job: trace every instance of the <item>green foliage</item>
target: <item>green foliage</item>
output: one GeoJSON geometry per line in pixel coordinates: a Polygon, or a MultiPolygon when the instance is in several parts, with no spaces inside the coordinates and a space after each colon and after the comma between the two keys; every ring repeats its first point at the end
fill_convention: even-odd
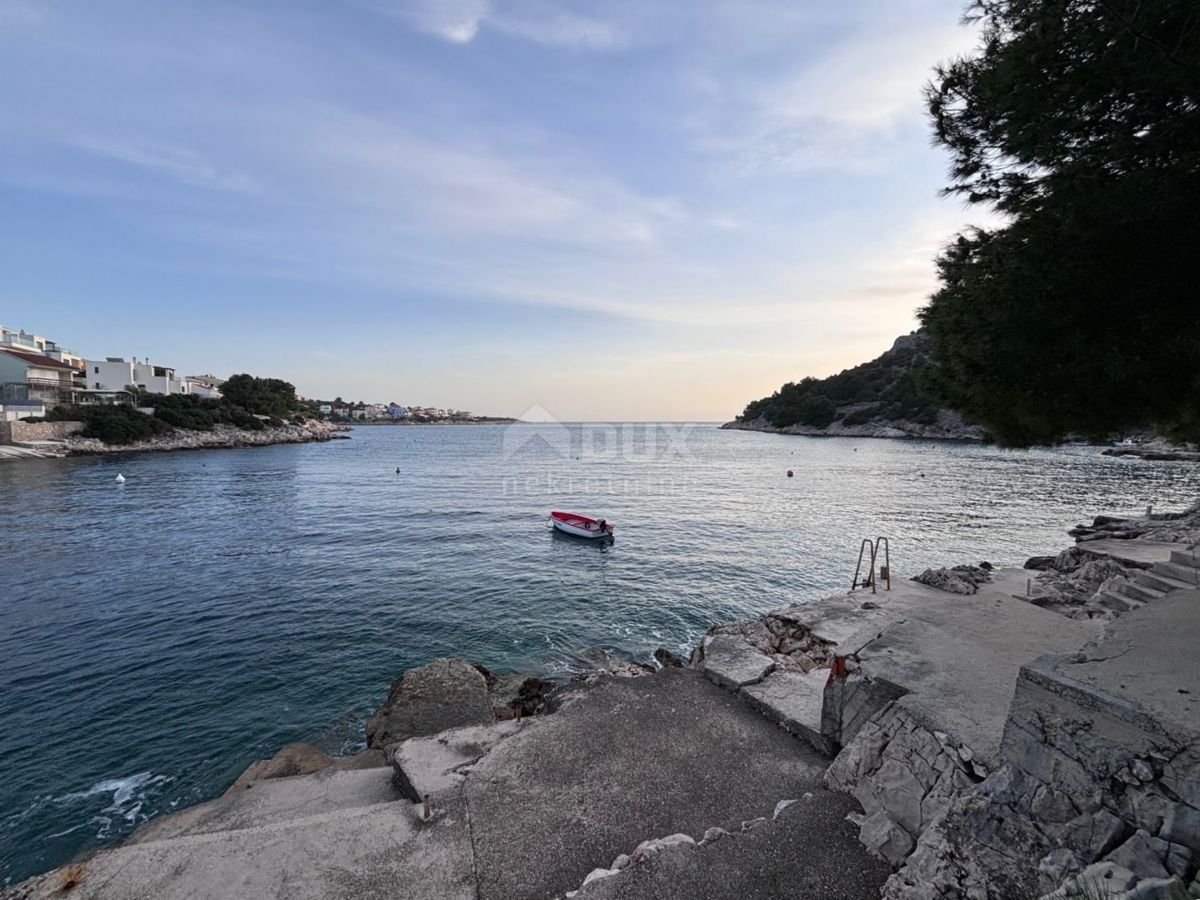
{"type": "Polygon", "coordinates": [[[806,378],[797,383],[788,383],[770,397],[751,402],[739,418],[743,421],[753,421],[762,417],[775,428],[799,424],[815,428],[826,428],[841,417],[840,408],[862,404],[872,404],[867,408],[849,413],[842,420],[845,425],[863,424],[874,418],[913,421],[928,424],[936,420],[938,409],[920,375],[927,365],[924,351],[925,336],[919,333],[897,341],[896,346],[876,359],[824,379],[806,378]]]}
{"type": "Polygon", "coordinates": [[[272,378],[259,378],[246,374],[236,374],[225,381],[221,388],[224,401],[241,408],[252,414],[279,417],[286,417],[299,409],[300,405],[297,399],[294,386],[288,382],[272,378]]]}
{"type": "Polygon", "coordinates": [[[83,406],[62,406],[52,409],[46,417],[48,421],[82,421],[84,425],[81,436],[99,439],[106,443],[123,445],[173,431],[172,427],[166,422],[147,415],[129,406],[105,405],[87,405],[83,406]]]}
{"type": "Polygon", "coordinates": [[[934,366],[922,377],[942,401],[988,428],[1002,444],[1052,443],[1073,434],[1097,438],[1149,423],[1178,439],[1200,440],[1200,316],[1196,312],[1196,289],[1200,276],[1200,64],[1200,7],[1192,0],[1147,0],[1134,6],[1084,0],[976,0],[969,11],[984,22],[980,51],[940,68],[927,94],[938,140],[953,156],[951,192],[1002,211],[1005,225],[958,235],[937,260],[942,285],[922,313],[934,366]]]}

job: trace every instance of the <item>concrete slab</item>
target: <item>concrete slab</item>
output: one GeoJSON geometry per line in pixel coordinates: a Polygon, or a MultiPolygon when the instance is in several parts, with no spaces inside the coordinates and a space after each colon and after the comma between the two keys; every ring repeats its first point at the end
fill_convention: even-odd
{"type": "Polygon", "coordinates": [[[24,883],[1,894],[7,900],[58,900],[65,895],[77,900],[251,900],[286,897],[290,900],[366,900],[372,898],[471,900],[475,897],[468,822],[462,806],[450,807],[431,823],[420,823],[412,806],[403,802],[331,812],[295,821],[123,846],[102,852],[85,862],[24,883]],[[74,885],[67,895],[61,888],[69,879],[74,885]]]}
{"type": "Polygon", "coordinates": [[[821,733],[822,705],[824,687],[829,677],[829,669],[815,669],[806,673],[794,672],[775,672],[760,683],[743,687],[741,694],[751,706],[769,719],[808,741],[815,749],[826,755],[832,755],[833,748],[821,733]]]}
{"type": "Polygon", "coordinates": [[[719,686],[735,690],[743,686],[761,681],[774,667],[774,663],[770,657],[754,649],[740,635],[720,633],[705,639],[702,670],[707,677],[719,686]]]}
{"type": "MultiPolygon", "coordinates": [[[[651,677],[605,680],[532,729],[504,740],[474,767],[464,787],[472,825],[481,900],[514,900],[559,896],[578,887],[589,872],[634,849],[642,840],[682,832],[699,839],[709,827],[729,825],[771,813],[777,801],[821,790],[825,759],[753,711],[734,695],[715,686],[695,670],[666,669],[651,677]]],[[[852,834],[844,847],[847,854],[857,846],[852,834]]]]}
{"type": "Polygon", "coordinates": [[[256,783],[250,788],[150,820],[130,836],[128,844],[165,840],[179,836],[238,830],[283,822],[336,810],[366,807],[397,800],[399,796],[391,784],[391,769],[373,768],[359,771],[328,769],[310,775],[276,778],[256,783]]]}
{"type": "Polygon", "coordinates": [[[811,798],[789,805],[773,820],[741,833],[723,835],[710,842],[664,850],[625,868],[617,875],[590,883],[579,895],[580,900],[764,900],[787,897],[796,900],[875,900],[890,871],[889,865],[868,855],[856,839],[857,828],[845,820],[845,814],[855,807],[850,797],[818,790],[811,798]]]}
{"type": "Polygon", "coordinates": [[[540,720],[533,718],[525,720],[510,720],[487,726],[476,726],[449,730],[436,735],[409,739],[400,744],[393,754],[392,763],[395,775],[393,782],[401,794],[413,802],[421,801],[426,794],[437,797],[462,785],[471,767],[494,748],[499,742],[520,732],[527,727],[536,727],[540,720]]]}
{"type": "Polygon", "coordinates": [[[878,623],[856,637],[863,642],[858,654],[864,675],[896,685],[912,696],[910,701],[942,729],[970,747],[989,765],[997,764],[1005,720],[1021,664],[1046,653],[1074,652],[1098,634],[1100,625],[1087,620],[1073,620],[1014,598],[1011,593],[1023,570],[1006,570],[974,595],[949,594],[911,581],[896,582],[886,602],[890,618],[873,638],[870,633],[878,623]]]}
{"type": "Polygon", "coordinates": [[[1079,544],[1080,549],[1104,555],[1126,565],[1145,566],[1155,563],[1169,560],[1171,551],[1180,549],[1182,545],[1178,543],[1138,540],[1100,539],[1079,544]]]}
{"type": "Polygon", "coordinates": [[[1110,623],[1103,641],[1095,648],[1054,661],[1047,669],[1088,690],[1136,705],[1175,730],[1200,736],[1200,665],[1195,664],[1196,648],[1200,646],[1200,590],[1174,592],[1110,623]]]}

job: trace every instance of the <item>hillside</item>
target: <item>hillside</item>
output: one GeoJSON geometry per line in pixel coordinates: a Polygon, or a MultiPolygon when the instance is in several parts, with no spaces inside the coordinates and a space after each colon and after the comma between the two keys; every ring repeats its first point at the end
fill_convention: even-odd
{"type": "Polygon", "coordinates": [[[797,383],[788,383],[769,397],[751,402],[735,421],[725,424],[723,428],[830,436],[915,437],[977,440],[982,437],[982,429],[964,421],[957,413],[941,408],[930,398],[921,383],[919,373],[927,363],[927,336],[922,330],[897,338],[891,349],[876,359],[823,379],[806,378],[797,383]]]}

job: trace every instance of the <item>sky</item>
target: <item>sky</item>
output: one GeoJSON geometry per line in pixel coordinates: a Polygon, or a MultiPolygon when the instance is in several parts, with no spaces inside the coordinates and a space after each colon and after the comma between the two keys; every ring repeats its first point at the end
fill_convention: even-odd
{"type": "Polygon", "coordinates": [[[288,379],[306,396],[442,406],[516,416],[536,405],[563,420],[725,421],[787,381],[830,374],[874,357],[916,326],[915,313],[935,286],[933,259],[942,243],[980,216],[943,196],[949,157],[934,147],[920,92],[936,63],[972,49],[977,36],[960,22],[962,0],[590,0],[195,0],[0,0],[0,323],[45,335],[87,357],[143,356],[187,374],[247,372],[288,379]]]}

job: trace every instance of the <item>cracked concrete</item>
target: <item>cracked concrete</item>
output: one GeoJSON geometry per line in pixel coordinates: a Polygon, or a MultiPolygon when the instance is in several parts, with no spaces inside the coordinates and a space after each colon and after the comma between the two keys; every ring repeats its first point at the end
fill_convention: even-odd
{"type": "MultiPolygon", "coordinates": [[[[723,850],[710,860],[728,879],[729,896],[759,897],[770,879],[797,885],[836,883],[851,869],[855,891],[835,896],[874,897],[887,873],[867,855],[844,820],[854,801],[823,788],[825,759],[693,670],[672,668],[641,678],[604,677],[566,692],[571,700],[551,715],[454,729],[401,742],[394,748],[392,768],[328,772],[270,780],[150,824],[141,840],[104,850],[79,866],[72,896],[92,900],[225,900],[229,898],[477,898],[483,900],[561,897],[623,853],[642,859],[662,843],[656,858],[675,852],[671,847],[748,826],[757,836],[735,852],[723,850]],[[757,838],[759,822],[777,825],[803,806],[803,817],[771,840],[757,838]],[[426,820],[423,805],[405,798],[430,796],[432,815],[426,820]],[[688,837],[643,845],[666,834],[688,837]],[[812,828],[810,845],[797,839],[812,828]]],[[[0,893],[4,900],[56,900],[68,871],[58,870],[0,893]]]]}

